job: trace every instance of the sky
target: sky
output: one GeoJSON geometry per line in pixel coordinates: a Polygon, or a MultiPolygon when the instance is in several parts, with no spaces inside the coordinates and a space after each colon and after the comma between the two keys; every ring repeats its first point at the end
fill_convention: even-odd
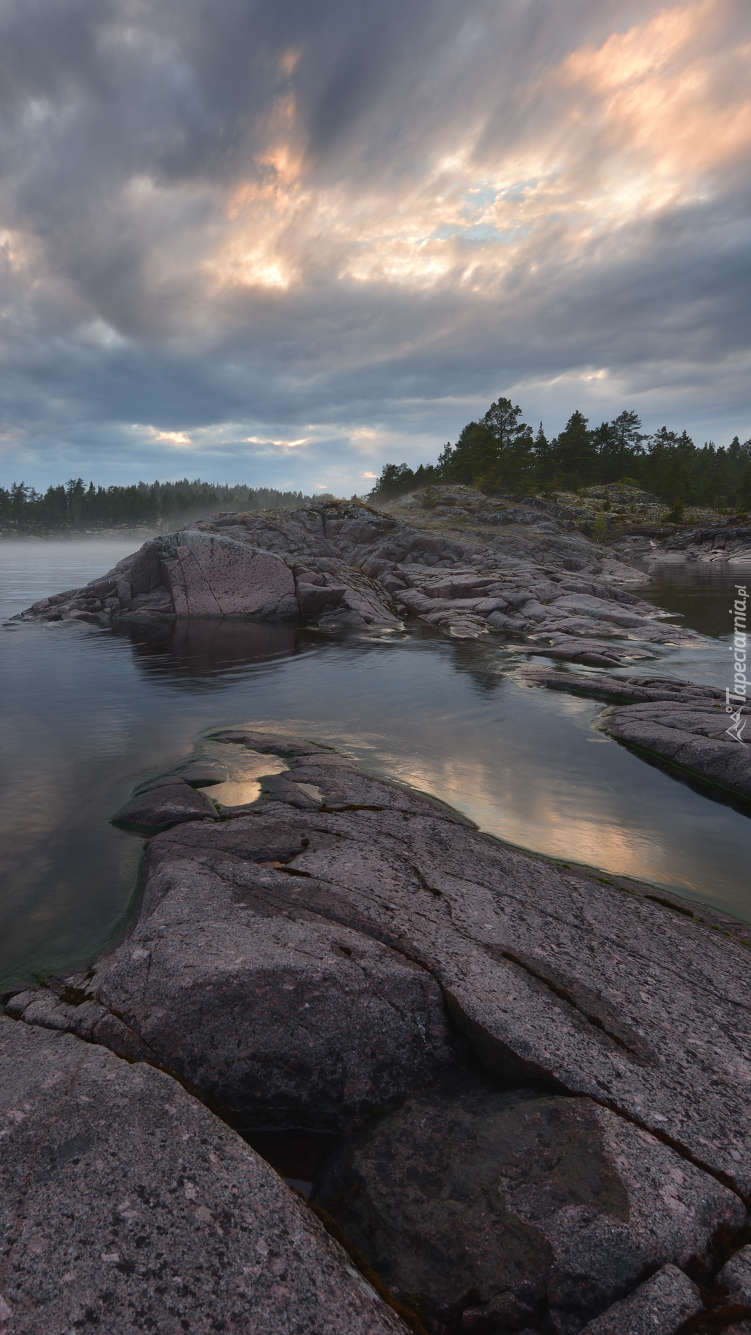
{"type": "Polygon", "coordinates": [[[646,0],[225,0],[0,0],[0,484],[23,480],[40,488],[80,475],[104,484],[198,476],[214,481],[363,495],[386,462],[429,462],[501,394],[522,405],[524,419],[554,435],[577,408],[596,424],[628,408],[639,412],[646,429],[686,427],[698,443],[751,437],[750,377],[751,7],[747,0],[695,0],[665,5],[646,0]]]}

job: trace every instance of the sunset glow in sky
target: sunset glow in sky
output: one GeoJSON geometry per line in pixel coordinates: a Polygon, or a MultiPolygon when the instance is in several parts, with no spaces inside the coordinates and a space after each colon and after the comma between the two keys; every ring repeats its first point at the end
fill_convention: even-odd
{"type": "Polygon", "coordinates": [[[698,442],[751,436],[749,329],[751,254],[751,7],[746,0],[694,0],[666,5],[634,0],[369,0],[0,0],[1,310],[0,484],[22,479],[41,487],[79,473],[103,483],[198,475],[220,481],[364,493],[385,461],[428,462],[500,393],[521,403],[526,419],[555,433],[576,407],[598,422],[628,407],[640,412],[647,428],[686,426],[698,442]]]}

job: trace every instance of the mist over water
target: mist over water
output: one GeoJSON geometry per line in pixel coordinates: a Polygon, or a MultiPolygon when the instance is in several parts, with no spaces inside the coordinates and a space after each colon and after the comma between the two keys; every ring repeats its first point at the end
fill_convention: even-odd
{"type": "MultiPolygon", "coordinates": [[[[289,625],[209,620],[115,625],[13,623],[6,620],[0,632],[2,876],[0,900],[0,977],[7,982],[84,962],[117,930],[134,899],[142,840],[113,828],[108,820],[136,784],[200,751],[200,734],[226,726],[256,723],[336,745],[367,769],[429,791],[467,814],[483,829],[523,847],[653,882],[749,919],[751,906],[747,877],[751,848],[751,819],[647,764],[596,730],[601,703],[521,686],[513,674],[525,658],[522,646],[492,635],[475,642],[451,640],[424,626],[399,634],[319,634],[289,625]]],[[[729,654],[721,635],[733,585],[744,574],[671,567],[641,592],[713,638],[702,649],[659,648],[656,661],[628,669],[725,685],[729,654]]],[[[99,576],[136,545],[125,542],[0,542],[0,612],[5,619],[36,599],[99,576]]]]}

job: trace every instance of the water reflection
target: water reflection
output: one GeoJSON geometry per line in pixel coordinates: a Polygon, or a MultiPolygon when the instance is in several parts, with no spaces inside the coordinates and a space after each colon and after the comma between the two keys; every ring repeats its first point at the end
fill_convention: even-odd
{"type": "Polygon", "coordinates": [[[702,563],[681,561],[676,563],[646,562],[645,569],[651,578],[643,587],[633,590],[640,596],[671,612],[681,614],[677,624],[685,624],[705,635],[718,638],[732,634],[731,608],[735,585],[751,581],[751,565],[728,566],[724,563],[702,563]]]}
{"type": "Polygon", "coordinates": [[[239,620],[189,619],[148,623],[122,622],[114,630],[114,634],[130,643],[136,664],[149,676],[166,678],[175,687],[226,685],[226,679],[250,666],[267,663],[305,651],[305,639],[297,625],[290,623],[250,623],[239,620]]]}
{"type": "MultiPolygon", "coordinates": [[[[395,636],[316,635],[290,627],[238,622],[195,621],[146,626],[21,625],[11,634],[1,631],[0,688],[3,697],[0,854],[5,875],[0,914],[0,975],[6,979],[65,967],[87,959],[116,928],[132,897],[142,841],[109,826],[109,817],[141,780],[211,748],[205,735],[223,727],[247,725],[286,731],[332,743],[373,772],[413,784],[466,812],[484,829],[525,847],[665,885],[750,918],[746,873],[751,851],[751,820],[727,806],[707,799],[597,733],[597,702],[524,688],[513,676],[524,649],[493,635],[475,643],[449,640],[428,627],[395,636]]],[[[723,663],[724,645],[708,641],[706,650],[661,649],[655,670],[707,680],[702,664],[723,663]],[[699,667],[686,671],[692,653],[699,667]]],[[[254,785],[256,772],[230,773],[227,782],[254,785]]]]}

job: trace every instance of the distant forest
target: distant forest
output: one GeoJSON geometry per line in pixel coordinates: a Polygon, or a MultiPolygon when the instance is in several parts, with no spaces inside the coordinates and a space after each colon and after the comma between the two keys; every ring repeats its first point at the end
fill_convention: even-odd
{"type": "Polygon", "coordinates": [[[454,446],[447,442],[435,465],[422,465],[414,471],[406,465],[387,464],[369,497],[377,504],[419,487],[440,483],[470,484],[487,494],[507,494],[519,498],[529,494],[580,490],[592,485],[624,481],[653,493],[660,501],[673,506],[700,505],[722,510],[747,511],[751,508],[751,439],[741,443],[737,435],[726,448],[711,441],[697,447],[684,429],[680,435],[664,426],[651,435],[643,433],[639,415],[626,409],[615,418],[592,428],[582,412],[574,411],[561,434],[549,440],[541,423],[537,433],[520,419],[523,411],[506,398],[499,398],[479,421],[467,423],[454,446]]]}
{"type": "Polygon", "coordinates": [[[256,510],[294,506],[313,499],[300,492],[285,492],[264,488],[254,489],[244,485],[230,487],[185,479],[177,482],[98,487],[91,482],[87,488],[80,478],[40,493],[22,483],[14,483],[9,490],[0,487],[0,527],[13,532],[71,532],[145,525],[173,527],[188,519],[226,509],[256,510]]]}

